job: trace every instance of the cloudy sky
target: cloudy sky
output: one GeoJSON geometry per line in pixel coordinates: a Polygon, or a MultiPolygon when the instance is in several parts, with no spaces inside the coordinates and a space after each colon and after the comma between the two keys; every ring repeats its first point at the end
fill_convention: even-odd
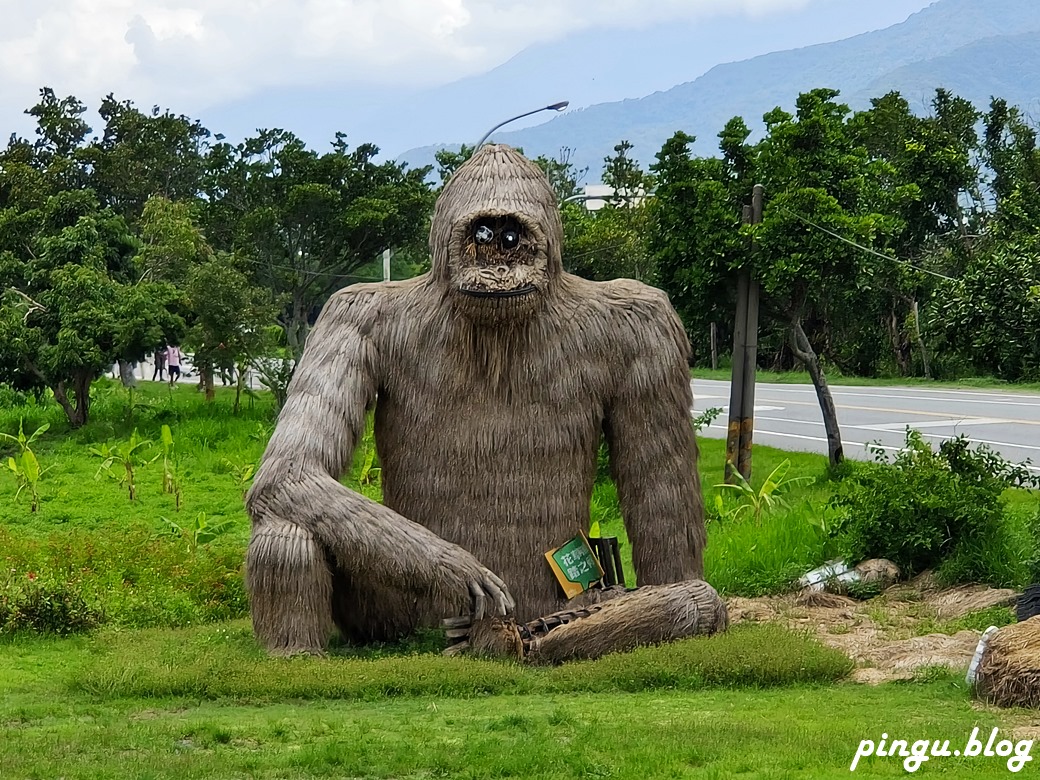
{"type": "MultiPolygon", "coordinates": [[[[92,106],[109,91],[143,106],[156,104],[195,116],[208,108],[263,95],[265,91],[328,86],[413,89],[431,87],[491,69],[525,48],[595,29],[644,28],[665,23],[691,24],[731,15],[753,20],[802,13],[814,3],[835,0],[0,0],[0,133],[28,128],[21,113],[34,103],[40,86],[52,86],[60,95],[74,94],[92,106]]],[[[865,14],[861,6],[872,6],[861,25],[864,30],[892,23],[929,4],[929,0],[840,0],[852,14],[865,14]]],[[[828,29],[815,31],[819,40],[829,40],[828,29]]]]}

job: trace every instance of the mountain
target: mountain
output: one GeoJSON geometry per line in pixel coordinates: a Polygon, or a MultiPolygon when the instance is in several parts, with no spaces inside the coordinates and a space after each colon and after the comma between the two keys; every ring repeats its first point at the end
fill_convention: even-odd
{"type": "MultiPolygon", "coordinates": [[[[590,166],[589,180],[596,181],[604,158],[622,138],[634,143],[636,156],[646,166],[668,137],[681,129],[696,136],[695,152],[708,155],[717,151],[716,136],[730,118],[741,115],[754,130],[762,130],[761,116],[776,106],[791,109],[798,94],[816,87],[834,87],[854,109],[869,106],[869,100],[896,89],[923,112],[937,87],[943,86],[984,108],[994,94],[1028,111],[1040,102],[1040,59],[1036,54],[1040,38],[1040,3],[1035,0],[939,0],[901,23],[836,42],[772,53],[715,67],[697,79],[645,97],[589,106],[528,129],[494,134],[495,140],[521,147],[529,154],[555,156],[563,146],[573,149],[571,160],[579,167],[590,166]]],[[[431,163],[436,147],[424,147],[408,152],[400,158],[414,165],[431,163]]]]}
{"type": "MultiPolygon", "coordinates": [[[[846,0],[802,0],[798,8],[752,15],[729,13],[681,23],[644,25],[629,29],[592,28],[527,48],[488,72],[436,87],[375,86],[380,75],[376,72],[328,74],[328,83],[265,89],[257,94],[199,111],[202,123],[236,141],[260,127],[279,127],[294,131],[315,148],[325,148],[337,130],[345,132],[351,144],[372,140],[391,158],[417,146],[439,142],[474,142],[496,122],[528,109],[568,99],[573,109],[646,95],[698,77],[718,63],[749,58],[780,49],[797,48],[887,26],[926,4],[929,0],[883,0],[857,4],[846,0]]],[[[546,121],[547,113],[530,118],[528,125],[546,121]]],[[[510,126],[514,130],[525,126],[519,122],[510,126]]]]}

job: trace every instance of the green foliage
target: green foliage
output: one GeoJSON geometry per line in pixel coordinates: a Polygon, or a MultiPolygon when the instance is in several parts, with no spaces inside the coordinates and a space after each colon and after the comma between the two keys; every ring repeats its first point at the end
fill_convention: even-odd
{"type": "Polygon", "coordinates": [[[210,520],[204,512],[199,512],[191,523],[183,527],[165,517],[161,518],[172,534],[186,542],[189,553],[195,555],[200,546],[206,545],[231,530],[232,526],[230,520],[210,520]]]}
{"type": "Polygon", "coordinates": [[[378,483],[381,475],[381,468],[378,463],[378,458],[375,443],[374,432],[369,426],[361,443],[361,452],[362,462],[358,477],[358,481],[363,485],[378,483]]]}
{"type": "Polygon", "coordinates": [[[711,407],[697,414],[693,418],[693,426],[695,431],[698,432],[708,427],[722,414],[723,410],[721,407],[711,407]]]}
{"type": "Polygon", "coordinates": [[[876,557],[891,559],[906,575],[936,567],[941,577],[952,582],[976,581],[1005,586],[1021,585],[1030,559],[1035,558],[1035,542],[1016,534],[1002,495],[1009,486],[1035,485],[1035,479],[1024,467],[1012,465],[983,445],[973,450],[964,436],[942,442],[936,452],[917,431],[908,429],[904,448],[888,463],[881,448],[876,450],[877,463],[860,465],[841,482],[832,502],[836,515],[831,531],[846,559],[853,562],[876,557]]]}
{"type": "Polygon", "coordinates": [[[764,513],[781,508],[790,508],[782,493],[795,484],[813,481],[811,476],[787,477],[791,464],[789,460],[784,460],[774,468],[757,491],[737,470],[733,472],[737,484],[721,483],[714,486],[718,489],[730,490],[739,494],[737,506],[726,508],[721,492],[715,495],[715,508],[719,518],[737,520],[746,514],[752,517],[756,524],[760,524],[764,513]]]}
{"type": "Polygon", "coordinates": [[[962,275],[957,281],[946,283],[940,288],[930,329],[940,346],[956,355],[971,371],[998,376],[1013,381],[1040,380],[1040,297],[1036,294],[1040,281],[1040,245],[1033,237],[1014,240],[1001,240],[984,248],[969,259],[962,275]]]}
{"type": "Polygon", "coordinates": [[[17,455],[9,456],[7,462],[8,469],[14,476],[18,484],[18,490],[15,496],[16,501],[23,491],[28,490],[30,505],[30,511],[34,513],[39,510],[40,502],[39,484],[43,475],[49,469],[41,468],[39,462],[31,446],[37,439],[49,429],[49,424],[45,423],[38,427],[28,438],[23,432],[24,419],[20,419],[18,435],[14,436],[0,432],[0,441],[6,440],[17,444],[19,451],[17,455]]]}
{"type": "MultiPolygon", "coordinates": [[[[563,202],[564,240],[563,264],[568,271],[589,279],[601,281],[619,278],[631,278],[653,285],[656,280],[656,268],[653,258],[648,251],[646,239],[649,231],[649,199],[655,185],[653,177],[641,170],[638,164],[630,155],[633,146],[625,140],[615,146],[615,155],[604,160],[603,183],[612,188],[616,195],[608,198],[602,208],[590,212],[583,204],[563,202]]],[[[561,199],[567,194],[559,192],[561,199]]]]}
{"type": "Polygon", "coordinates": [[[139,438],[135,428],[128,442],[110,445],[105,442],[98,447],[90,447],[90,453],[103,460],[95,475],[98,480],[103,473],[127,487],[130,502],[136,501],[136,470],[153,462],[160,457],[161,453],[148,458],[145,452],[153,443],[149,440],[139,438]],[[122,470],[112,468],[116,464],[122,466],[122,470]]]}
{"type": "Polygon", "coordinates": [[[1014,610],[1009,607],[992,607],[976,611],[955,619],[944,621],[926,620],[915,629],[920,636],[931,633],[941,633],[952,635],[964,630],[968,630],[982,632],[991,626],[1003,627],[1017,622],[1014,610]]]}
{"type": "Polygon", "coordinates": [[[24,573],[12,569],[0,584],[0,635],[24,632],[65,636],[92,630],[105,621],[103,611],[86,600],[75,581],[70,582],[50,574],[39,575],[32,571],[24,573]]]}
{"type": "Polygon", "coordinates": [[[820,683],[843,679],[853,666],[846,656],[804,635],[771,625],[738,626],[716,637],[688,639],[660,647],[648,647],[587,662],[576,662],[551,670],[477,659],[453,659],[405,645],[394,654],[345,647],[335,659],[297,658],[288,661],[264,657],[243,627],[195,629],[176,636],[158,632],[109,638],[99,658],[75,683],[77,689],[105,699],[133,696],[169,696],[263,702],[281,698],[371,700],[411,696],[466,697],[508,693],[636,692],[650,690],[698,690],[711,687],[760,689],[804,683],[820,683]]]}
{"type": "Polygon", "coordinates": [[[179,511],[182,504],[183,487],[178,466],[178,458],[175,444],[170,426],[163,423],[160,430],[160,440],[162,448],[163,469],[162,486],[163,492],[175,496],[175,509],[179,511]]]}
{"type": "Polygon", "coordinates": [[[0,364],[7,367],[19,387],[47,387],[53,392],[74,427],[85,424],[89,415],[89,394],[92,381],[119,359],[138,360],[168,334],[176,333],[183,323],[176,312],[179,294],[168,284],[141,280],[132,262],[137,242],[123,218],[100,206],[90,190],[58,193],[36,208],[20,211],[14,209],[0,210],[0,288],[6,292],[0,302],[0,364]]]}
{"type": "Polygon", "coordinates": [[[828,560],[832,552],[832,545],[818,521],[818,510],[811,508],[807,502],[790,510],[765,514],[760,526],[750,523],[709,523],[709,542],[705,552],[705,577],[722,594],[752,597],[782,593],[791,590],[799,577],[828,560]]]}
{"type": "Polygon", "coordinates": [[[221,461],[229,470],[242,492],[242,497],[244,499],[252,482],[256,468],[256,463],[237,463],[226,458],[221,461]]]}
{"type": "Polygon", "coordinates": [[[40,598],[56,594],[51,600],[78,608],[104,624],[129,628],[182,626],[246,616],[248,605],[241,574],[243,555],[242,543],[229,543],[230,533],[190,550],[185,540],[141,526],[124,526],[118,534],[102,534],[76,527],[52,531],[39,539],[0,526],[0,544],[8,573],[0,578],[0,605],[20,603],[32,583],[40,583],[40,598]]]}
{"type": "Polygon", "coordinates": [[[343,134],[337,134],[330,152],[322,154],[307,148],[303,141],[285,130],[267,130],[234,146],[222,141],[212,147],[204,180],[203,228],[215,248],[249,258],[250,273],[256,285],[271,291],[282,306],[279,316],[288,348],[296,358],[301,355],[309,321],[334,291],[357,279],[356,273],[385,249],[413,244],[425,235],[433,193],[426,180],[429,168],[409,169],[392,161],[377,163],[378,147],[365,142],[350,150],[343,134]]]}

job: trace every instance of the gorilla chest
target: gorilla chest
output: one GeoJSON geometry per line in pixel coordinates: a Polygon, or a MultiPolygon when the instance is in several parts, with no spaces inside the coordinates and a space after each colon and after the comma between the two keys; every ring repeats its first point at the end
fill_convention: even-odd
{"type": "Polygon", "coordinates": [[[452,475],[500,481],[550,480],[560,478],[573,487],[593,466],[601,432],[607,393],[606,369],[587,356],[573,355],[568,359],[549,350],[537,359],[521,357],[498,364],[494,359],[462,359],[456,354],[427,354],[408,366],[399,367],[380,390],[377,412],[377,436],[385,477],[452,479],[452,475]]]}

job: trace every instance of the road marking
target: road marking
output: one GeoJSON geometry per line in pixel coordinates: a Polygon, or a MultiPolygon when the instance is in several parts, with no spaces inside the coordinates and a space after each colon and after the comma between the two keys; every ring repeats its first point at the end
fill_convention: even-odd
{"type": "MultiPolygon", "coordinates": [[[[765,435],[819,442],[826,444],[828,439],[821,437],[755,429],[755,436],[765,435]]],[[[879,448],[886,451],[897,452],[901,451],[904,447],[883,445],[877,442],[865,443],[842,440],[843,447],[879,448]]],[[[983,440],[971,440],[972,443],[985,443],[995,445],[1002,444],[1006,446],[1020,448],[1040,450],[1040,447],[997,442],[987,442],[983,440]]],[[[1030,471],[1040,473],[1040,466],[1022,464],[1030,471]]],[[[929,438],[945,438],[935,434],[922,434],[929,438]]]]}
{"type": "Polygon", "coordinates": [[[952,418],[944,420],[890,423],[871,425],[847,425],[852,428],[885,432],[903,432],[908,427],[917,429],[928,428],[955,427],[981,425],[1006,424],[1015,422],[1011,420],[994,418],[952,418]]]}
{"type": "MultiPolygon", "coordinates": [[[[755,414],[760,411],[782,411],[786,408],[782,406],[767,406],[769,405],[760,406],[756,405],[754,409],[755,414]]],[[[728,404],[722,407],[722,414],[724,415],[728,413],[728,404]]],[[[699,413],[695,406],[692,410],[695,413],[699,413]]],[[[697,400],[703,400],[702,398],[697,400]]]]}
{"type": "MultiPolygon", "coordinates": [[[[902,394],[839,391],[831,388],[832,397],[863,397],[873,399],[889,399],[940,402],[951,402],[966,404],[982,404],[993,405],[993,400],[960,398],[954,399],[926,396],[902,394]]],[[[811,387],[795,386],[790,388],[778,385],[759,385],[758,388],[766,392],[809,394],[815,397],[816,393],[811,387]]],[[[1040,401],[1015,401],[1005,400],[1001,405],[1040,408],[1040,401]]],[[[1006,396],[1009,398],[1022,396],[1006,396]]],[[[1005,396],[993,396],[1001,398],[1005,396]]]]}
{"type": "MultiPolygon", "coordinates": [[[[915,410],[892,408],[886,408],[845,404],[836,404],[837,409],[875,412],[887,414],[897,414],[914,415],[950,419],[949,412],[933,412],[921,410],[915,410]]],[[[1030,420],[1015,418],[1001,418],[1005,424],[1009,423],[1036,426],[1040,426],[1040,420],[1030,420]]],[[[807,401],[798,401],[786,399],[780,402],[790,405],[818,407],[818,403],[807,401]]],[[[989,419],[987,418],[977,418],[969,416],[963,419],[989,419]]]]}

